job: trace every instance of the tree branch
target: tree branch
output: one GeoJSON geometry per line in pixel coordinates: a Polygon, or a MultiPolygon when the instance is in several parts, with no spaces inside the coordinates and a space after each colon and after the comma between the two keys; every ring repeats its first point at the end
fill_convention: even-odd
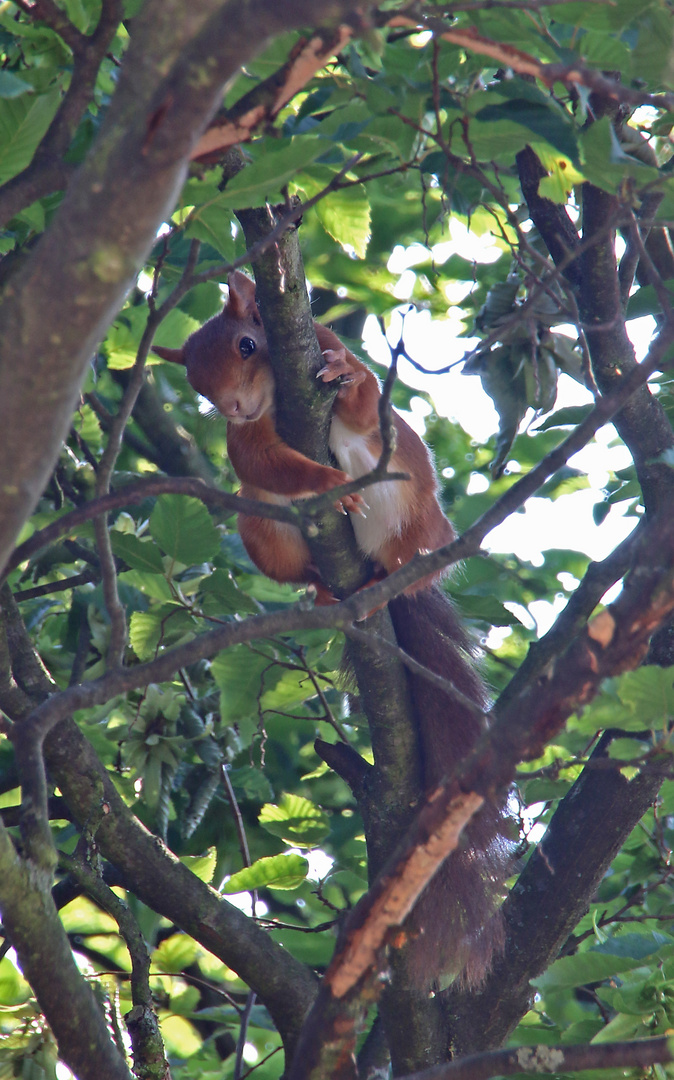
{"type": "MultiPolygon", "coordinates": [[[[26,262],[17,271],[6,288],[0,315],[0,422],[3,431],[0,474],[13,479],[0,487],[0,564],[4,565],[16,535],[33,509],[50,472],[69,423],[74,402],[93,351],[135,277],[186,174],[187,162],[201,132],[216,108],[225,82],[278,31],[310,23],[315,10],[308,0],[296,0],[281,7],[270,0],[256,0],[235,8],[221,0],[164,3],[149,0],[135,20],[134,32],[114,98],[90,155],[72,180],[57,215],[26,262]],[[26,440],[21,429],[25,415],[32,417],[32,439],[26,440]]],[[[329,19],[350,8],[348,0],[328,0],[321,12],[329,19]]]]}
{"type": "Polygon", "coordinates": [[[669,1036],[628,1042],[553,1046],[545,1045],[525,1046],[463,1057],[438,1067],[401,1077],[400,1080],[488,1080],[493,1076],[506,1076],[520,1074],[547,1075],[588,1070],[641,1068],[645,1070],[658,1063],[668,1063],[674,1060],[669,1036]]]}
{"type": "Polygon", "coordinates": [[[60,1056],[80,1080],[100,1080],[101,1074],[112,1080],[132,1080],[126,1064],[110,1037],[104,1016],[89,984],[76,966],[68,939],[51,897],[51,874],[28,859],[20,859],[3,824],[0,821],[0,880],[2,884],[3,926],[18,956],[22,971],[32,987],[57,1040],[60,1056]],[[83,1029],[88,1033],[86,1039],[81,1038],[83,1029]]]}

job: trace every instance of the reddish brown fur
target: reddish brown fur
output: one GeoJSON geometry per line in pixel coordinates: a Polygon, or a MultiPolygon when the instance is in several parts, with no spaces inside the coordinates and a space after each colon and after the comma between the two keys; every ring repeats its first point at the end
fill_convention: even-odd
{"type": "MultiPolygon", "coordinates": [[[[288,500],[328,491],[352,479],[344,470],[318,464],[291,448],[279,438],[274,425],[274,379],[261,320],[255,303],[254,283],[237,271],[229,277],[230,294],[222,313],[210,320],[187,340],[182,350],[154,349],[161,357],[185,363],[190,384],[229,420],[227,439],[231,464],[242,482],[241,495],[264,501],[288,500]],[[241,339],[251,339],[257,348],[246,360],[239,352],[241,339]]],[[[430,551],[452,540],[455,533],[437,503],[435,473],[427,448],[402,418],[393,414],[398,440],[389,469],[410,474],[411,479],[400,487],[398,525],[370,555],[389,573],[409,561],[418,551],[430,551]]],[[[375,461],[381,453],[378,407],[380,392],[375,376],[328,328],[315,324],[320,347],[339,355],[338,363],[322,377],[329,381],[339,373],[341,384],[335,400],[334,414],[351,431],[364,437],[375,461]]],[[[317,576],[306,544],[299,531],[273,522],[241,515],[238,528],[250,557],[265,574],[279,581],[316,583],[317,576]]],[[[340,502],[343,507],[355,513],[362,509],[363,498],[351,495],[340,502]]],[[[410,587],[410,594],[427,587],[437,575],[432,575],[410,587]]]]}

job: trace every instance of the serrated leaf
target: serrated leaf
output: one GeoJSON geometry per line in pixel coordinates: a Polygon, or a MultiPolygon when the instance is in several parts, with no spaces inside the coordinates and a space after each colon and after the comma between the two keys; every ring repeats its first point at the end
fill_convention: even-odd
{"type": "Polygon", "coordinates": [[[543,975],[531,981],[533,985],[544,991],[556,991],[601,981],[613,975],[632,970],[642,965],[645,959],[663,949],[674,950],[674,945],[663,944],[663,935],[625,935],[626,938],[638,937],[644,940],[637,945],[629,940],[623,954],[617,951],[610,952],[611,948],[620,949],[620,939],[610,939],[606,943],[586,952],[563,958],[554,962],[543,975]]]}
{"type": "Polygon", "coordinates": [[[122,533],[114,529],[110,533],[111,545],[114,554],[125,561],[130,568],[152,573],[164,574],[164,566],[161,553],[158,548],[152,542],[142,541],[132,534],[122,533]]]}
{"type": "Polygon", "coordinates": [[[352,249],[359,258],[365,258],[371,234],[371,211],[369,199],[364,186],[358,185],[333,192],[317,204],[316,209],[317,215],[324,229],[347,251],[352,249]]]}
{"type": "Polygon", "coordinates": [[[491,123],[506,120],[525,127],[560,152],[574,163],[578,164],[578,151],[572,127],[560,108],[519,97],[498,104],[488,105],[477,113],[474,119],[482,123],[491,123]]]}
{"type": "Polygon", "coordinates": [[[162,633],[162,620],[156,614],[149,612],[136,612],[132,613],[129,624],[129,642],[136,655],[141,661],[151,659],[155,655],[162,633]]]}
{"type": "Polygon", "coordinates": [[[237,645],[218,654],[211,663],[211,671],[221,691],[220,707],[223,723],[234,723],[257,712],[257,702],[263,687],[263,674],[269,667],[269,660],[252,652],[244,645],[237,645]]]}
{"type": "Polygon", "coordinates": [[[229,572],[221,568],[216,568],[211,574],[204,578],[201,584],[201,592],[214,595],[220,601],[222,614],[231,614],[235,612],[256,613],[259,609],[251,597],[241,590],[236,584],[229,572]]]}
{"type": "Polygon", "coordinates": [[[305,798],[296,795],[284,794],[279,804],[265,804],[260,811],[259,822],[267,831],[296,846],[311,848],[320,843],[329,832],[329,822],[323,811],[305,798]]]}
{"type": "Polygon", "coordinates": [[[274,687],[264,693],[261,700],[262,709],[270,710],[277,709],[284,710],[291,706],[300,704],[309,698],[315,696],[316,691],[307,673],[302,670],[290,670],[284,672],[276,683],[274,687]]]}
{"type": "Polygon", "coordinates": [[[149,529],[153,538],[170,558],[188,565],[194,565],[211,559],[218,553],[220,545],[220,535],[203,503],[194,498],[178,495],[163,495],[158,499],[149,521],[149,529]]]}
{"type": "Polygon", "coordinates": [[[250,891],[266,887],[279,890],[291,890],[299,887],[305,879],[308,871],[308,860],[296,854],[281,854],[259,859],[251,865],[232,875],[222,890],[223,893],[231,894],[243,891],[250,891]]]}
{"type": "Polygon", "coordinates": [[[176,974],[193,963],[197,955],[197,947],[196,942],[185,934],[173,934],[160,943],[151,956],[152,967],[155,971],[176,974]]]}
{"type": "Polygon", "coordinates": [[[199,322],[194,318],[178,308],[174,308],[162,321],[154,339],[154,344],[171,347],[182,343],[195,331],[199,328],[199,322]]]}
{"type": "Polygon", "coordinates": [[[674,675],[670,669],[651,666],[647,666],[632,672],[627,672],[618,679],[616,686],[619,699],[623,704],[632,709],[643,728],[655,726],[662,727],[674,714],[674,675]]]}
{"type": "Polygon", "coordinates": [[[326,151],[327,145],[319,136],[305,136],[282,141],[282,145],[273,149],[268,143],[263,156],[240,171],[227,185],[225,192],[217,202],[220,207],[230,209],[263,205],[268,197],[280,191],[299,172],[326,151]]]}
{"type": "Polygon", "coordinates": [[[203,856],[183,856],[180,860],[195,876],[208,885],[212,880],[217,858],[217,853],[215,848],[210,848],[207,855],[203,856]]]}

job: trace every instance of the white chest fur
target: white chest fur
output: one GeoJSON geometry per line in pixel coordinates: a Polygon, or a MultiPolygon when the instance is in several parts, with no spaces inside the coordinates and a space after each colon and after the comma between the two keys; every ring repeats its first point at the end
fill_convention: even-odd
{"type": "MultiPolygon", "coordinates": [[[[362,550],[375,556],[388,539],[400,533],[406,516],[405,481],[386,481],[368,486],[362,495],[369,507],[364,518],[359,515],[350,515],[358,543],[362,550]]],[[[342,469],[356,479],[370,471],[377,465],[378,455],[374,454],[366,436],[353,431],[336,416],[332,419],[329,444],[342,469]]]]}

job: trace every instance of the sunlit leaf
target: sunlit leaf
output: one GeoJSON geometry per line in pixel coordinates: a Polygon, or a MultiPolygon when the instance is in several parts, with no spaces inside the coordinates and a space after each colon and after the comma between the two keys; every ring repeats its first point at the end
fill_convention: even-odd
{"type": "Polygon", "coordinates": [[[279,890],[291,890],[296,888],[305,880],[308,869],[308,861],[297,854],[279,854],[279,855],[258,859],[251,865],[232,875],[221,891],[227,894],[249,891],[266,887],[279,890]]]}
{"type": "Polygon", "coordinates": [[[267,831],[297,846],[310,848],[315,846],[323,840],[329,831],[329,825],[327,817],[322,810],[308,800],[298,795],[284,794],[279,804],[265,804],[260,812],[259,822],[267,831]]]}

